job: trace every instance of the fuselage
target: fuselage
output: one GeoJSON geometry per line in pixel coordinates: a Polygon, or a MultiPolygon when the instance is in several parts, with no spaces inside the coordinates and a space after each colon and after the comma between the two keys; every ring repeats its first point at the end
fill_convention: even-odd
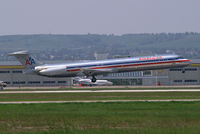
{"type": "Polygon", "coordinates": [[[141,57],[121,58],[116,59],[100,60],[83,62],[71,63],[52,65],[47,65],[37,66],[35,67],[35,71],[37,74],[46,76],[51,77],[72,77],[84,75],[82,72],[84,71],[82,70],[95,70],[98,74],[113,73],[124,72],[139,71],[148,70],[163,69],[180,67],[184,67],[190,64],[190,60],[184,58],[177,55],[160,55],[156,56],[149,56],[141,57]]]}

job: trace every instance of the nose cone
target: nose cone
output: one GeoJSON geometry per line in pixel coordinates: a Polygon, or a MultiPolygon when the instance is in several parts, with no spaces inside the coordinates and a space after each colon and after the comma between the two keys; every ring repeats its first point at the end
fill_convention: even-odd
{"type": "Polygon", "coordinates": [[[192,63],[191,60],[187,59],[188,66],[189,65],[193,64],[192,63]]]}
{"type": "Polygon", "coordinates": [[[192,64],[191,60],[187,59],[185,59],[183,63],[187,66],[188,66],[192,64]]]}

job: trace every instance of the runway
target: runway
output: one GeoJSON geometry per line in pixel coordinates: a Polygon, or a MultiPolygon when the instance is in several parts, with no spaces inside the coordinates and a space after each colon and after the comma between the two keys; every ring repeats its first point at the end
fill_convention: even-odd
{"type": "Polygon", "coordinates": [[[159,90],[161,89],[147,90],[96,90],[92,89],[94,90],[68,90],[56,91],[58,90],[54,91],[0,91],[0,94],[23,94],[28,93],[26,94],[37,93],[113,93],[111,92],[120,93],[135,92],[137,93],[142,92],[140,93],[145,92],[200,92],[200,89],[163,89],[159,90]]]}
{"type": "Polygon", "coordinates": [[[164,100],[84,100],[68,101],[14,101],[0,102],[0,104],[43,104],[56,103],[54,104],[63,103],[107,103],[111,102],[109,103],[114,102],[196,102],[200,101],[200,99],[166,99],[164,100]]]}

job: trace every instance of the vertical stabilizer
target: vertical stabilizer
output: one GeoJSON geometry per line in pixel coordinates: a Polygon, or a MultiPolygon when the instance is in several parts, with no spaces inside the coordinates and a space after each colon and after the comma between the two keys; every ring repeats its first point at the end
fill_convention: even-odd
{"type": "Polygon", "coordinates": [[[27,51],[17,51],[19,52],[10,53],[9,56],[15,56],[19,62],[23,65],[25,69],[25,73],[29,72],[33,72],[35,70],[35,66],[39,65],[39,63],[32,57],[31,57],[27,51]]]}

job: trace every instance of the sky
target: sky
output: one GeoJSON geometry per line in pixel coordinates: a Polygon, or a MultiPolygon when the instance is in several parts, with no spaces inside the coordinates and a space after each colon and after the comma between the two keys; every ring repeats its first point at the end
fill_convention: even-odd
{"type": "Polygon", "coordinates": [[[0,35],[30,34],[103,34],[114,34],[118,35],[136,33],[163,33],[161,32],[169,33],[192,32],[200,32],[200,0],[0,0],[0,35]]]}

